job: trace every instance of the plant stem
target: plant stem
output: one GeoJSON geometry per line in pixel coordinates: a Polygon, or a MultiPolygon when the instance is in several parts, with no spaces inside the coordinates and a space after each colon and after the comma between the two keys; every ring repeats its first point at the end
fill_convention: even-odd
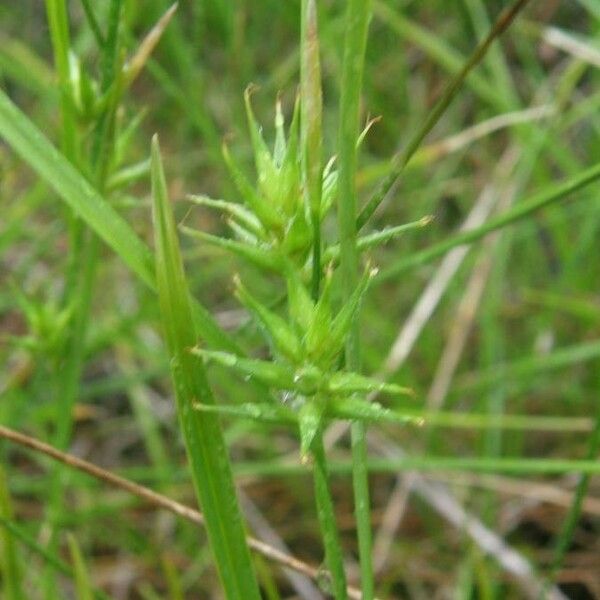
{"type": "MultiPolygon", "coordinates": [[[[84,365],[85,347],[90,316],[99,247],[99,241],[95,234],[77,218],[72,215],[71,234],[71,253],[73,258],[69,266],[66,291],[66,303],[75,305],[74,312],[66,339],[65,360],[57,374],[56,430],[54,436],[54,444],[61,449],[66,448],[72,435],[73,425],[73,408],[79,392],[79,385],[84,365]]],[[[107,173],[107,167],[114,148],[114,116],[119,98],[114,94],[106,109],[99,117],[95,125],[92,153],[89,162],[92,168],[97,189],[103,194],[107,173]]],[[[122,0],[111,0],[108,36],[105,44],[102,48],[102,91],[106,93],[115,80],[117,72],[118,50],[118,37],[122,0]]],[[[48,12],[54,44],[60,78],[69,77],[69,73],[62,74],[64,59],[68,61],[69,43],[66,6],[55,0],[48,3],[48,12]]],[[[51,526],[56,522],[62,509],[63,487],[63,469],[58,465],[52,476],[48,514],[51,526]]],[[[45,580],[46,598],[54,598],[56,593],[53,571],[48,571],[45,580]]],[[[71,101],[67,80],[63,85],[65,96],[65,107],[71,114],[71,101]]],[[[53,528],[49,548],[56,553],[58,540],[53,528]]],[[[74,156],[67,155],[75,165],[74,156]]],[[[75,140],[70,151],[75,152],[75,140]]],[[[77,134],[73,124],[73,138],[77,134]]],[[[66,129],[63,122],[63,135],[66,129]]]]}
{"type": "Polygon", "coordinates": [[[322,153],[322,101],[318,30],[317,25],[317,8],[314,0],[302,0],[301,11],[301,80],[300,84],[301,106],[301,125],[302,159],[306,176],[305,184],[305,196],[310,210],[313,233],[312,283],[312,293],[314,301],[318,300],[321,275],[321,203],[323,166],[322,153]]]}
{"type": "Polygon", "coordinates": [[[329,488],[329,480],[325,453],[323,445],[322,432],[318,432],[314,439],[311,447],[314,465],[313,473],[318,516],[324,544],[327,567],[330,573],[333,594],[336,600],[345,600],[347,596],[347,588],[339,535],[336,523],[335,511],[329,488]]]}
{"type": "MultiPolygon", "coordinates": [[[[340,264],[345,299],[349,298],[356,287],[358,279],[358,264],[356,198],[357,141],[359,133],[360,94],[362,87],[363,71],[371,4],[369,0],[350,0],[347,7],[345,40],[340,103],[338,198],[338,219],[340,243],[340,264]]],[[[372,600],[374,593],[374,582],[372,562],[372,536],[370,518],[370,504],[367,459],[366,426],[364,422],[356,420],[352,424],[351,430],[354,498],[359,548],[363,600],[372,600]]],[[[351,371],[360,372],[361,365],[358,316],[350,330],[346,344],[346,364],[351,371]]]]}

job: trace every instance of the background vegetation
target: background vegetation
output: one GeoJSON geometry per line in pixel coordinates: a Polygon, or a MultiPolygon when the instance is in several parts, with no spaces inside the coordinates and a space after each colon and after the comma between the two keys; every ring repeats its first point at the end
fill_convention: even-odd
{"type": "MultiPolygon", "coordinates": [[[[600,597],[597,484],[599,357],[598,240],[600,216],[596,160],[600,153],[598,70],[600,66],[600,8],[594,0],[532,1],[473,71],[368,225],[366,233],[433,215],[434,221],[368,252],[379,272],[363,304],[360,325],[362,372],[416,390],[414,410],[445,411],[414,424],[378,423],[367,428],[376,591],[380,598],[445,598],[600,597]],[[480,227],[503,213],[521,218],[468,246],[455,247],[460,227],[480,227]],[[530,213],[531,201],[549,205],[530,213]]],[[[94,200],[103,195],[143,241],[154,247],[149,159],[152,134],[159,133],[168,190],[177,222],[216,235],[230,235],[218,213],[189,203],[187,193],[238,200],[220,149],[223,139],[248,176],[254,168],[243,93],[250,81],[258,86],[251,99],[267,140],[274,139],[273,108],[278,93],[289,122],[300,77],[300,1],[182,1],[149,59],[135,54],[140,43],[170,6],[163,0],[96,3],[70,1],[66,20],[57,1],[0,4],[0,76],[4,93],[28,116],[22,123],[3,99],[0,159],[0,422],[182,503],[196,505],[176,412],[158,296],[147,285],[155,270],[145,249],[127,241],[120,226],[94,200]],[[31,133],[28,124],[35,124],[90,183],[84,188],[31,133]],[[80,106],[65,100],[65,86],[78,72],[97,81],[79,83],[80,106]],[[121,90],[114,72],[131,56],[139,56],[141,71],[130,61],[130,78],[121,90]],[[101,223],[108,247],[83,224],[101,223]],[[61,190],[82,203],[65,206],[61,190]]],[[[0,484],[2,598],[219,598],[222,593],[203,527],[155,506],[156,502],[3,442],[0,484]]],[[[475,0],[373,0],[360,103],[362,122],[377,117],[360,148],[357,178],[360,207],[390,170],[390,157],[403,148],[421,127],[444,90],[508,2],[475,0]]],[[[309,468],[301,464],[296,431],[258,419],[222,418],[243,514],[253,535],[315,567],[299,577],[259,552],[253,561],[265,598],[318,598],[328,583],[322,569],[323,551],[309,468]]],[[[260,333],[232,292],[231,276],[240,271],[247,286],[275,303],[282,293],[278,281],[213,246],[180,235],[190,291],[243,349],[261,348],[260,333]]],[[[317,2],[323,91],[323,155],[338,154],[346,1],[317,2]]],[[[350,435],[338,421],[325,432],[335,510],[350,585],[360,584],[353,500],[350,435]]],[[[207,374],[218,404],[261,401],[261,391],[221,366],[211,365],[207,374]]],[[[326,243],[338,239],[334,215],[322,228],[326,243]]],[[[382,394],[385,407],[408,407],[382,394]]]]}

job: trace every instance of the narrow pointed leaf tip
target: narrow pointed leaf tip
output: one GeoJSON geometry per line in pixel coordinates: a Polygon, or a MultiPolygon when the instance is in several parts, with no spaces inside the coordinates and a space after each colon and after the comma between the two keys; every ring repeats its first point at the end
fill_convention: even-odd
{"type": "Polygon", "coordinates": [[[310,460],[312,453],[311,448],[314,441],[321,431],[323,422],[325,402],[320,402],[318,398],[315,400],[308,400],[302,407],[299,414],[300,447],[301,462],[306,465],[310,460]]]}
{"type": "Polygon", "coordinates": [[[250,310],[256,318],[264,331],[275,353],[283,356],[293,363],[299,363],[302,357],[302,350],[300,341],[293,330],[284,319],[272,311],[254,297],[243,285],[240,280],[239,275],[234,276],[234,283],[236,296],[240,302],[250,310]]]}
{"type": "Polygon", "coordinates": [[[126,64],[123,69],[125,81],[126,85],[130,85],[137,77],[145,65],[156,46],[159,42],[167,26],[178,8],[178,2],[175,2],[165,13],[147,35],[141,43],[138,49],[131,59],[126,64]]]}
{"type": "Polygon", "coordinates": [[[166,335],[178,414],[190,464],[197,495],[206,518],[208,535],[226,597],[230,600],[260,600],[260,593],[245,537],[245,533],[236,499],[235,488],[226,444],[216,415],[193,410],[194,403],[215,404],[203,367],[191,356],[189,349],[197,342],[189,292],[177,236],[177,231],[168,198],[166,184],[160,156],[158,139],[155,135],[152,140],[151,167],[153,216],[155,237],[156,276],[162,320],[166,335]]]}

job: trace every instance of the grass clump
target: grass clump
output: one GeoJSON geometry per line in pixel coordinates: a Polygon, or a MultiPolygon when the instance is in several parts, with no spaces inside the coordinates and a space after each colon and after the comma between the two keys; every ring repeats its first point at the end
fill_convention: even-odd
{"type": "Polygon", "coordinates": [[[584,0],[563,6],[515,0],[506,6],[474,0],[395,6],[384,0],[286,3],[216,2],[173,5],[112,0],[104,4],[47,0],[44,15],[2,8],[0,117],[2,189],[7,214],[0,224],[0,258],[10,274],[0,299],[0,437],[55,459],[55,464],[25,459],[3,444],[0,486],[0,588],[7,599],[129,598],[334,598],[421,597],[439,593],[461,597],[575,597],[587,584],[571,589],[574,541],[591,552],[585,533],[597,527],[593,501],[599,422],[595,406],[598,308],[588,284],[599,275],[593,256],[598,225],[595,191],[600,169],[588,158],[597,154],[595,43],[598,13],[584,0]],[[513,496],[528,498],[510,533],[502,529],[513,496]],[[469,486],[464,507],[450,484],[469,486]],[[276,97],[273,125],[261,117],[276,97]],[[290,104],[282,93],[298,84],[298,95],[290,104]],[[149,511],[149,506],[169,511],[179,522],[149,511]],[[577,481],[559,477],[572,471],[580,473],[577,481]],[[184,506],[195,500],[204,514],[184,506]]]}

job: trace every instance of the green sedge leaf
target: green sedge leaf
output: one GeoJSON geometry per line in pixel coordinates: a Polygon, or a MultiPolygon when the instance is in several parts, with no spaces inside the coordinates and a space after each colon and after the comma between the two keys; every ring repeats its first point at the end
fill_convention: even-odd
{"type": "Polygon", "coordinates": [[[276,207],[265,200],[256,191],[235,163],[226,145],[223,145],[223,154],[225,162],[229,170],[233,180],[244,201],[267,229],[277,231],[280,235],[283,230],[284,222],[276,207]]]}
{"type": "Polygon", "coordinates": [[[284,267],[281,257],[277,251],[271,248],[250,245],[242,242],[220,237],[198,230],[193,229],[180,224],[180,230],[185,234],[218,247],[229,251],[254,264],[262,269],[278,272],[282,272],[284,267]]]}
{"type": "Polygon", "coordinates": [[[223,416],[234,417],[245,419],[250,419],[280,425],[290,425],[298,422],[298,416],[291,410],[282,405],[261,403],[244,403],[236,405],[210,405],[199,403],[194,404],[195,409],[202,412],[217,413],[223,416]]]}
{"type": "Polygon", "coordinates": [[[199,401],[209,404],[214,402],[203,365],[198,363],[187,350],[196,343],[196,334],[187,283],[173,215],[169,202],[157,136],[152,141],[152,163],[151,168],[156,277],[160,307],[171,363],[171,372],[176,394],[177,410],[198,498],[205,516],[208,535],[226,597],[231,600],[259,600],[260,594],[250,557],[236,495],[228,452],[217,415],[201,414],[193,410],[193,403],[199,401]]]}
{"type": "Polygon", "coordinates": [[[298,417],[300,434],[301,456],[302,461],[306,462],[311,453],[311,448],[314,441],[317,436],[322,429],[325,403],[319,400],[319,398],[307,400],[300,410],[298,417]]]}
{"type": "Polygon", "coordinates": [[[218,199],[213,199],[204,195],[188,195],[187,199],[195,204],[212,208],[223,211],[236,218],[244,227],[250,231],[257,237],[264,239],[265,235],[260,222],[254,214],[239,204],[218,199]]]}
{"type": "Polygon", "coordinates": [[[300,361],[302,356],[302,350],[300,342],[294,331],[285,320],[262,304],[255,298],[250,293],[242,284],[237,275],[234,280],[236,288],[236,296],[256,317],[269,340],[274,351],[275,355],[280,355],[286,358],[292,363],[296,363],[300,361]]]}
{"type": "Polygon", "coordinates": [[[266,385],[277,389],[284,390],[293,391],[297,385],[295,380],[296,374],[294,369],[279,363],[254,359],[246,359],[230,353],[217,351],[209,351],[198,347],[193,347],[190,351],[194,354],[202,358],[207,362],[215,362],[236,371],[243,376],[247,378],[255,378],[266,385]]]}
{"type": "Polygon", "coordinates": [[[286,270],[286,277],[288,301],[288,308],[291,320],[297,327],[299,331],[305,332],[310,325],[314,309],[314,304],[309,293],[297,272],[292,266],[286,270]]]}
{"type": "Polygon", "coordinates": [[[327,384],[327,391],[333,394],[341,394],[381,392],[396,395],[405,395],[414,396],[414,391],[410,388],[388,383],[381,382],[371,378],[352,372],[339,371],[329,376],[327,384]]]}

